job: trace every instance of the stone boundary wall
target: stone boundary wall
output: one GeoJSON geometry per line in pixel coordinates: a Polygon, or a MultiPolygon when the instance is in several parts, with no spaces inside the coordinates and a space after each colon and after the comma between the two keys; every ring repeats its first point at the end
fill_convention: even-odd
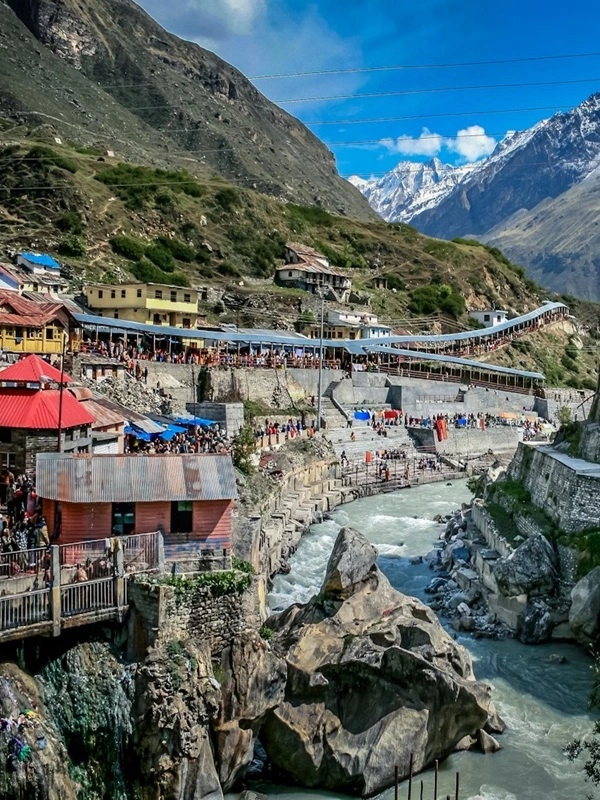
{"type": "Polygon", "coordinates": [[[213,595],[209,587],[197,589],[177,599],[175,588],[171,586],[139,582],[132,585],[129,592],[130,614],[128,646],[133,652],[145,652],[148,646],[167,641],[191,639],[208,645],[213,655],[219,654],[244,628],[260,626],[261,619],[258,610],[258,578],[254,577],[248,590],[242,594],[213,595]]]}
{"type": "Polygon", "coordinates": [[[600,522],[600,465],[587,464],[590,468],[597,467],[597,474],[588,474],[576,471],[577,463],[584,467],[586,463],[573,459],[573,467],[553,457],[552,448],[520,444],[516,454],[509,468],[509,477],[523,485],[530,492],[532,502],[556,522],[561,531],[565,533],[577,533],[584,530],[598,527],[600,522]]]}
{"type": "Polygon", "coordinates": [[[504,558],[510,556],[513,551],[512,547],[500,533],[491,515],[485,509],[481,501],[474,501],[472,508],[472,520],[476,527],[480,530],[484,537],[489,548],[495,550],[504,558]]]}
{"type": "Polygon", "coordinates": [[[434,430],[430,428],[410,428],[410,435],[419,445],[447,456],[465,456],[475,457],[486,453],[490,450],[494,453],[514,453],[522,439],[523,431],[519,428],[507,426],[488,428],[484,431],[480,430],[448,428],[448,439],[440,442],[437,441],[437,437],[434,430]]]}

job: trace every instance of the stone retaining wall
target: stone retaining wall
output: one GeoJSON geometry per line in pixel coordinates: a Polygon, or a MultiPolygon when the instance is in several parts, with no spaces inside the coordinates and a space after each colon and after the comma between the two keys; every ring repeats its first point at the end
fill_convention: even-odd
{"type": "Polygon", "coordinates": [[[598,527],[600,520],[600,466],[588,463],[589,472],[578,471],[578,465],[583,470],[586,466],[586,462],[572,460],[570,465],[554,458],[552,448],[528,446],[521,443],[509,468],[509,476],[523,485],[530,493],[533,504],[544,511],[558,526],[564,533],[576,533],[584,530],[598,527]],[[596,472],[592,473],[592,468],[596,468],[596,472]]]}
{"type": "Polygon", "coordinates": [[[128,642],[130,650],[144,653],[148,646],[163,642],[191,639],[208,645],[212,654],[217,655],[243,630],[249,627],[259,628],[261,620],[259,612],[258,593],[259,578],[254,577],[248,590],[241,594],[236,593],[214,596],[209,586],[177,594],[173,586],[139,582],[132,585],[129,594],[131,613],[128,642]]]}

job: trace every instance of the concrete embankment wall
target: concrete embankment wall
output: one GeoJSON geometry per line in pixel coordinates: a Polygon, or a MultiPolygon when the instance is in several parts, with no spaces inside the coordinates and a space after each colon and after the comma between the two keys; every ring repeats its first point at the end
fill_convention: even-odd
{"type": "Polygon", "coordinates": [[[600,466],[574,459],[556,457],[555,451],[549,447],[538,447],[521,444],[510,466],[509,476],[523,485],[530,492],[532,502],[556,522],[561,531],[568,533],[575,533],[588,529],[598,527],[600,519],[600,466]],[[589,469],[588,473],[579,471],[589,469]]]}
{"type": "Polygon", "coordinates": [[[501,427],[487,428],[483,430],[448,427],[448,439],[438,442],[435,430],[428,428],[410,428],[411,438],[421,446],[431,450],[435,449],[440,454],[450,456],[474,457],[482,455],[491,450],[494,453],[514,453],[522,440],[523,432],[521,428],[507,426],[501,427]]]}

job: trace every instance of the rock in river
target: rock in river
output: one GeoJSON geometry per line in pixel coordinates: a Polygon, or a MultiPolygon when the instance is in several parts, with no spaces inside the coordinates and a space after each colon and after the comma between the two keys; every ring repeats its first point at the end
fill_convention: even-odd
{"type": "Polygon", "coordinates": [[[321,592],[305,605],[294,605],[269,623],[275,632],[272,645],[288,661],[285,699],[267,715],[260,737],[271,760],[296,783],[366,796],[380,792],[394,782],[394,765],[400,761],[403,778],[408,770],[408,754],[413,753],[416,771],[451,753],[464,736],[475,736],[496,718],[489,687],[474,680],[469,654],[444,631],[432,611],[419,601],[395,591],[376,564],[376,551],[359,532],[349,528],[341,529],[330,559],[321,592]]]}

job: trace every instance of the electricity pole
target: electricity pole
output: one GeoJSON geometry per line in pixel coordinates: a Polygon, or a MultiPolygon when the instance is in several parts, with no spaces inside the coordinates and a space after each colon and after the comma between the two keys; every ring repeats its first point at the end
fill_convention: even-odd
{"type": "Polygon", "coordinates": [[[324,324],[324,310],[325,296],[322,288],[320,293],[321,299],[320,335],[319,367],[318,382],[318,395],[317,418],[317,423],[316,427],[317,431],[321,431],[322,405],[322,388],[323,368],[324,324]]]}

